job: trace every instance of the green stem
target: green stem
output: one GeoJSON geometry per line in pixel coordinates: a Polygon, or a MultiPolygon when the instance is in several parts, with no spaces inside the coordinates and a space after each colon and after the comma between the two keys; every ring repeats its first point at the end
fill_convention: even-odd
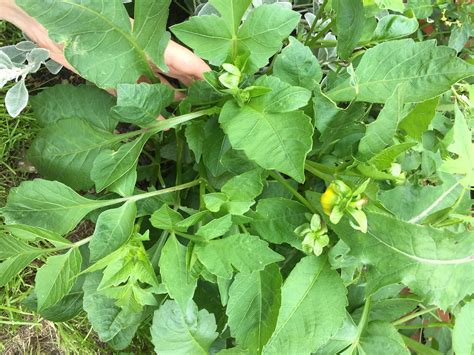
{"type": "Polygon", "coordinates": [[[317,211],[306,198],[302,195],[295,189],[279,174],[275,172],[271,171],[269,171],[269,175],[277,181],[283,186],[291,193],[292,193],[294,197],[304,205],[313,213],[317,213],[317,211]]]}
{"type": "Polygon", "coordinates": [[[324,10],[329,0],[324,0],[324,1],[319,8],[314,20],[309,30],[306,38],[304,44],[307,45],[311,39],[312,34],[314,31],[316,27],[316,25],[318,21],[322,16],[324,12],[324,10]]]}
{"type": "Polygon", "coordinates": [[[201,243],[208,243],[208,241],[200,237],[197,237],[193,235],[186,233],[179,232],[175,232],[175,234],[179,236],[194,242],[201,243]]]}
{"type": "Polygon", "coordinates": [[[396,326],[407,322],[424,314],[429,313],[439,308],[437,307],[430,307],[408,315],[401,318],[393,322],[392,321],[392,325],[396,326]]]}
{"type": "MultiPolygon", "coordinates": [[[[182,164],[184,147],[184,143],[182,138],[181,137],[179,130],[176,130],[176,140],[177,150],[176,171],[176,176],[175,185],[180,185],[182,181],[182,164]]],[[[176,196],[175,207],[175,208],[179,208],[181,200],[180,192],[178,191],[176,196]]]]}
{"type": "Polygon", "coordinates": [[[139,130],[117,135],[117,141],[121,141],[126,139],[131,138],[144,133],[149,133],[152,135],[168,129],[175,128],[175,127],[192,120],[203,116],[212,115],[220,112],[220,108],[216,107],[213,107],[208,109],[202,110],[187,114],[170,118],[159,122],[153,125],[139,130]]]}
{"type": "Polygon", "coordinates": [[[308,44],[310,47],[320,39],[332,28],[333,24],[334,24],[332,20],[314,37],[311,40],[308,44]]]}
{"type": "Polygon", "coordinates": [[[402,334],[400,334],[407,347],[408,347],[413,350],[418,354],[429,355],[442,355],[442,353],[427,346],[418,342],[417,341],[406,336],[402,334]]]}
{"type": "Polygon", "coordinates": [[[157,271],[161,254],[161,252],[167,240],[169,235],[169,231],[163,231],[159,239],[154,246],[154,250],[151,259],[150,257],[150,261],[155,270],[156,271],[157,271]]]}
{"type": "Polygon", "coordinates": [[[398,329],[417,329],[436,328],[445,327],[452,328],[453,326],[451,323],[435,322],[426,324],[410,325],[400,325],[395,327],[398,329]]]}
{"type": "Polygon", "coordinates": [[[368,317],[371,305],[371,296],[367,297],[366,302],[364,306],[362,315],[357,328],[357,332],[355,338],[355,339],[347,351],[344,351],[344,354],[353,354],[359,344],[362,334],[368,322],[368,317]]]}
{"type": "Polygon", "coordinates": [[[323,169],[324,165],[315,163],[306,160],[305,165],[305,170],[325,181],[330,182],[335,179],[333,175],[331,175],[335,172],[329,173],[327,171],[323,171],[323,169]]]}

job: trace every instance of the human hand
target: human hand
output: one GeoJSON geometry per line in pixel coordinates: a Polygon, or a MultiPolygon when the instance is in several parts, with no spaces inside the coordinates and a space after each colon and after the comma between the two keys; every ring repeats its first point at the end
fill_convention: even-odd
{"type": "MultiPolygon", "coordinates": [[[[14,0],[0,0],[0,20],[5,20],[12,23],[19,28],[33,41],[40,47],[50,50],[50,57],[67,68],[75,72],[75,70],[68,62],[65,58],[62,45],[54,42],[49,38],[47,30],[33,18],[27,14],[17,6],[14,0]]],[[[178,80],[187,86],[194,81],[203,78],[203,73],[210,70],[209,66],[201,59],[188,49],[180,45],[173,41],[170,41],[165,51],[164,55],[166,64],[169,68],[169,72],[165,73],[161,72],[154,64],[151,64],[155,72],[162,82],[169,84],[168,82],[161,74],[178,80]]],[[[178,99],[181,96],[177,94],[178,99]]]]}

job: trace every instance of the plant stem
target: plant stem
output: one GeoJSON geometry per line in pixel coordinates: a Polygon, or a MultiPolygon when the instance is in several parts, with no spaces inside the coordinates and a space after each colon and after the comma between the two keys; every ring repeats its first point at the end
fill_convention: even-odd
{"type": "Polygon", "coordinates": [[[305,163],[305,170],[318,177],[325,181],[330,182],[335,179],[333,175],[335,171],[331,171],[331,173],[328,172],[330,169],[321,164],[315,163],[307,160],[305,163]]]}
{"type": "Polygon", "coordinates": [[[438,322],[435,322],[426,324],[410,325],[400,325],[395,327],[398,329],[420,329],[431,328],[435,328],[446,327],[451,328],[454,326],[450,323],[438,322]]]}
{"type": "Polygon", "coordinates": [[[433,307],[425,309],[424,309],[414,313],[412,313],[397,320],[393,322],[392,321],[392,325],[396,326],[407,322],[424,314],[429,313],[437,309],[439,307],[433,307]]]}
{"type": "Polygon", "coordinates": [[[161,252],[167,240],[169,235],[169,231],[163,231],[159,239],[155,244],[154,247],[153,245],[154,249],[151,259],[150,257],[150,262],[156,272],[158,269],[159,261],[161,256],[161,252]]]}
{"type": "Polygon", "coordinates": [[[201,243],[207,243],[208,241],[200,237],[197,237],[193,235],[191,235],[187,233],[177,232],[173,232],[177,235],[184,238],[194,242],[201,243]]]}
{"type": "Polygon", "coordinates": [[[311,39],[312,33],[314,32],[316,25],[318,21],[322,16],[324,12],[324,10],[329,0],[324,0],[324,1],[319,8],[314,20],[307,34],[304,44],[307,45],[311,39]]]}
{"type": "Polygon", "coordinates": [[[137,201],[157,196],[165,194],[183,190],[199,185],[201,181],[200,179],[194,181],[168,188],[149,192],[137,195],[117,199],[108,201],[108,205],[117,204],[123,202],[133,201],[137,201]]]}
{"type": "Polygon", "coordinates": [[[310,47],[326,34],[332,27],[334,23],[333,23],[332,19],[316,36],[311,39],[311,40],[308,44],[310,47]]]}
{"type": "Polygon", "coordinates": [[[358,345],[359,345],[360,339],[365,328],[368,322],[368,317],[371,305],[371,296],[367,297],[366,302],[364,306],[362,315],[357,328],[357,332],[354,341],[348,349],[348,350],[344,351],[344,354],[353,354],[358,345]]]}
{"type": "Polygon", "coordinates": [[[427,346],[418,342],[417,341],[406,336],[402,334],[400,334],[406,345],[408,347],[415,351],[417,354],[430,355],[442,355],[442,353],[427,346]]]}
{"type": "Polygon", "coordinates": [[[269,175],[277,181],[283,186],[291,193],[293,194],[295,198],[308,208],[312,213],[317,213],[317,211],[311,204],[308,200],[289,184],[281,175],[275,172],[271,171],[269,171],[269,175]]]}
{"type": "Polygon", "coordinates": [[[213,107],[208,109],[202,110],[179,116],[176,116],[159,122],[153,125],[139,130],[117,135],[117,140],[119,141],[134,137],[144,133],[148,133],[152,135],[168,129],[175,128],[175,127],[192,120],[203,116],[215,114],[221,111],[219,107],[213,107]]]}

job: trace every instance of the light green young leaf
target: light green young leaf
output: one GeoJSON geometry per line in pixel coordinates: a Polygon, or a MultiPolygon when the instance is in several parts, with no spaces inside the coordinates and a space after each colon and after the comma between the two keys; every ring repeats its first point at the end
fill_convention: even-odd
{"type": "Polygon", "coordinates": [[[91,200],[81,196],[67,186],[57,182],[38,179],[31,181],[25,181],[18,187],[12,189],[8,197],[7,204],[2,210],[3,215],[7,224],[24,224],[39,227],[63,235],[74,229],[81,220],[91,211],[110,205],[110,201],[91,200]]]}
{"type": "Polygon", "coordinates": [[[94,1],[85,3],[81,0],[51,0],[39,3],[34,0],[18,0],[17,4],[46,28],[51,38],[58,43],[64,43],[65,56],[69,63],[85,78],[102,88],[114,88],[120,83],[135,83],[141,75],[155,77],[148,61],[149,57],[156,61],[158,65],[164,63],[163,54],[166,44],[167,36],[164,30],[166,24],[167,10],[170,0],[163,1],[141,0],[135,2],[136,10],[135,25],[133,31],[130,20],[125,8],[120,0],[94,1]]]}
{"type": "Polygon", "coordinates": [[[326,257],[309,256],[302,259],[294,268],[283,285],[281,305],[276,328],[271,338],[264,348],[263,354],[305,354],[314,352],[328,340],[341,326],[346,315],[345,308],[347,304],[346,289],[338,273],[330,267],[326,257]]]}
{"type": "Polygon", "coordinates": [[[210,0],[210,4],[220,13],[222,18],[229,24],[229,28],[233,35],[237,35],[241,22],[241,20],[252,1],[250,0],[210,0]]]}
{"type": "Polygon", "coordinates": [[[172,209],[165,203],[161,208],[154,212],[150,219],[150,223],[156,228],[164,230],[185,232],[188,228],[176,226],[180,222],[184,220],[180,213],[172,209]]]}
{"type": "Polygon", "coordinates": [[[423,297],[426,303],[436,305],[443,309],[454,306],[467,295],[474,292],[474,246],[472,242],[473,232],[456,233],[427,226],[421,226],[402,221],[390,216],[372,212],[367,214],[368,222],[368,233],[364,234],[354,231],[346,219],[331,228],[351,247],[351,254],[364,261],[368,266],[368,292],[372,293],[384,285],[401,282],[407,286],[415,293],[423,297]]]}
{"type": "Polygon", "coordinates": [[[102,277],[102,273],[97,272],[92,274],[87,275],[83,286],[84,296],[84,301],[83,305],[88,317],[89,321],[101,340],[110,343],[115,350],[121,350],[127,347],[132,340],[137,330],[142,318],[142,314],[123,310],[116,306],[114,300],[106,297],[97,291],[98,286],[102,277]]]}
{"type": "Polygon", "coordinates": [[[136,169],[139,157],[142,152],[144,146],[150,137],[150,134],[143,134],[138,138],[128,143],[124,144],[116,151],[108,149],[101,151],[99,155],[95,158],[90,175],[95,184],[97,192],[101,192],[106,188],[110,187],[114,190],[115,183],[119,183],[122,187],[122,191],[128,195],[132,195],[134,191],[136,180],[136,169]],[[132,179],[126,178],[132,173],[132,179]],[[126,185],[121,183],[126,181],[126,185]]]}
{"type": "Polygon", "coordinates": [[[318,86],[322,76],[321,68],[315,56],[308,47],[304,46],[301,42],[293,37],[289,37],[290,44],[283,49],[276,59],[273,66],[273,75],[274,75],[283,81],[293,86],[303,87],[309,90],[312,90],[318,86]]]}
{"type": "Polygon", "coordinates": [[[151,329],[152,341],[158,354],[169,355],[181,355],[194,354],[207,355],[211,345],[218,336],[216,323],[214,315],[209,313],[204,309],[199,311],[197,305],[193,302],[189,303],[188,308],[185,313],[181,311],[177,303],[173,301],[167,301],[154,313],[153,323],[151,329]]]}
{"type": "Polygon", "coordinates": [[[161,84],[155,84],[142,83],[138,84],[120,84],[117,88],[117,105],[111,109],[117,120],[124,122],[132,123],[139,126],[146,126],[155,122],[158,117],[163,110],[172,103],[174,96],[174,92],[167,85],[161,84]]]}
{"type": "Polygon", "coordinates": [[[365,18],[363,0],[336,0],[331,4],[336,12],[336,20],[337,36],[338,40],[337,45],[337,51],[339,56],[343,59],[348,59],[352,53],[362,35],[364,27],[365,18]]]}
{"type": "Polygon", "coordinates": [[[68,294],[76,282],[76,278],[81,271],[82,257],[79,249],[74,247],[70,249],[67,253],[60,255],[49,257],[46,262],[37,272],[35,280],[36,285],[35,290],[38,302],[38,310],[40,311],[49,307],[55,304],[68,294]]]}
{"type": "Polygon", "coordinates": [[[436,109],[439,102],[439,98],[435,98],[417,104],[411,112],[406,116],[402,120],[398,126],[405,131],[407,135],[414,138],[421,143],[423,133],[428,130],[430,124],[434,118],[436,113],[436,109]]]}
{"type": "Polygon", "coordinates": [[[308,211],[308,209],[296,201],[280,198],[261,199],[257,206],[256,213],[252,214],[253,221],[250,223],[260,237],[272,243],[279,244],[287,243],[298,249],[301,248],[301,243],[294,232],[297,227],[307,222],[305,215],[308,211]]]}
{"type": "Polygon", "coordinates": [[[453,349],[456,354],[463,355],[468,355],[473,353],[474,349],[474,301],[470,301],[464,305],[456,316],[456,319],[452,335],[453,349]]]}
{"type": "Polygon", "coordinates": [[[231,278],[234,270],[242,272],[250,272],[262,270],[269,264],[280,261],[284,258],[269,248],[267,243],[254,236],[246,234],[237,234],[221,239],[215,239],[205,244],[199,244],[195,246],[195,252],[200,262],[205,266],[208,271],[217,276],[227,279],[231,278]]]}
{"type": "Polygon", "coordinates": [[[96,224],[94,233],[89,244],[90,254],[91,261],[96,261],[102,258],[118,249],[128,241],[134,229],[136,215],[137,211],[135,202],[131,201],[124,204],[118,208],[106,210],[100,214],[96,224]]]}
{"type": "Polygon", "coordinates": [[[405,16],[399,15],[388,15],[381,18],[369,42],[385,41],[399,39],[408,36],[417,31],[419,26],[418,22],[416,18],[410,18],[405,16]]]}
{"type": "Polygon", "coordinates": [[[98,128],[80,119],[73,118],[71,119],[64,119],[50,125],[43,129],[33,142],[28,154],[29,158],[41,175],[47,178],[65,183],[75,189],[88,189],[94,185],[90,177],[90,172],[93,166],[93,162],[100,153],[107,149],[113,148],[120,140],[117,136],[107,131],[98,128]]]}
{"type": "Polygon", "coordinates": [[[398,85],[405,84],[403,91],[405,102],[419,102],[434,98],[450,89],[451,85],[464,78],[474,75],[474,65],[469,64],[456,56],[456,52],[450,48],[442,46],[436,46],[436,41],[414,42],[411,38],[402,40],[391,41],[380,44],[370,49],[365,53],[355,71],[355,75],[357,79],[357,84],[354,88],[348,80],[328,92],[328,96],[335,101],[349,101],[353,100],[377,103],[384,103],[388,97],[392,95],[398,85]]]}
{"type": "Polygon", "coordinates": [[[299,182],[304,181],[304,161],[307,154],[312,148],[312,140],[313,128],[309,117],[297,109],[306,105],[311,95],[309,91],[303,88],[289,86],[275,77],[260,77],[255,84],[272,88],[272,93],[252,99],[249,104],[241,107],[232,101],[227,102],[222,109],[219,121],[224,131],[228,136],[234,149],[243,150],[247,157],[266,169],[274,169],[289,175],[299,182]]]}
{"type": "Polygon", "coordinates": [[[220,65],[229,59],[232,63],[240,55],[250,52],[250,57],[247,71],[254,72],[268,63],[268,59],[281,48],[283,40],[291,33],[298,23],[300,17],[298,13],[283,8],[277,5],[263,5],[253,10],[241,27],[237,29],[240,18],[244,12],[243,8],[249,1],[238,3],[234,1],[230,4],[237,12],[230,12],[227,4],[220,0],[210,2],[220,10],[222,17],[212,15],[193,17],[185,22],[172,27],[172,31],[178,38],[195,51],[197,55],[215,65],[220,65]]]}
{"type": "Polygon", "coordinates": [[[226,311],[231,334],[236,340],[238,346],[247,349],[251,353],[259,354],[274,331],[277,320],[281,299],[281,290],[282,278],[278,266],[274,264],[267,266],[263,271],[248,273],[240,273],[236,275],[229,291],[229,299],[226,311]]]}
{"type": "Polygon", "coordinates": [[[110,109],[114,106],[115,100],[113,96],[102,90],[92,85],[85,85],[75,86],[67,84],[65,85],[57,85],[42,91],[38,95],[31,97],[31,103],[38,123],[43,126],[47,126],[63,119],[77,118],[85,121],[99,128],[109,131],[113,131],[118,122],[112,118],[110,114],[110,109]]]}
{"type": "Polygon", "coordinates": [[[231,215],[227,215],[213,220],[198,229],[196,235],[201,237],[207,240],[215,239],[222,236],[229,231],[233,224],[232,217],[231,215]]]}
{"type": "Polygon", "coordinates": [[[208,210],[212,212],[218,212],[222,210],[232,215],[244,215],[255,203],[255,198],[261,194],[263,187],[261,172],[261,169],[253,169],[231,178],[224,184],[219,193],[212,193],[204,195],[204,202],[208,210]]]}
{"type": "Polygon", "coordinates": [[[360,141],[358,148],[359,152],[358,160],[366,161],[372,158],[384,150],[388,146],[392,144],[399,121],[400,121],[403,109],[404,87],[400,86],[388,99],[384,107],[375,121],[367,126],[367,129],[365,134],[360,141]]]}
{"type": "Polygon", "coordinates": [[[472,141],[472,134],[470,129],[463,114],[457,105],[455,105],[455,121],[453,129],[453,143],[448,148],[449,151],[457,155],[457,159],[448,158],[448,160],[442,165],[441,170],[451,174],[459,174],[465,177],[460,182],[467,187],[474,185],[474,144],[472,141]]]}
{"type": "Polygon", "coordinates": [[[182,312],[186,312],[189,303],[192,299],[197,285],[197,279],[194,278],[188,270],[186,264],[186,258],[187,248],[179,243],[177,239],[173,234],[168,239],[162,250],[159,264],[161,277],[171,298],[173,298],[180,307],[182,312]]]}

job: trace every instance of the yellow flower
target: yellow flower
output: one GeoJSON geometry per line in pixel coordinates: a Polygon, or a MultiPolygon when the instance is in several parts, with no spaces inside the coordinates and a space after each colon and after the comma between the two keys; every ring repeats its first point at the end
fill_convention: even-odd
{"type": "Polygon", "coordinates": [[[339,194],[336,191],[336,185],[332,182],[322,195],[320,200],[323,210],[326,215],[330,215],[332,211],[333,208],[336,204],[340,198],[339,194]]]}

